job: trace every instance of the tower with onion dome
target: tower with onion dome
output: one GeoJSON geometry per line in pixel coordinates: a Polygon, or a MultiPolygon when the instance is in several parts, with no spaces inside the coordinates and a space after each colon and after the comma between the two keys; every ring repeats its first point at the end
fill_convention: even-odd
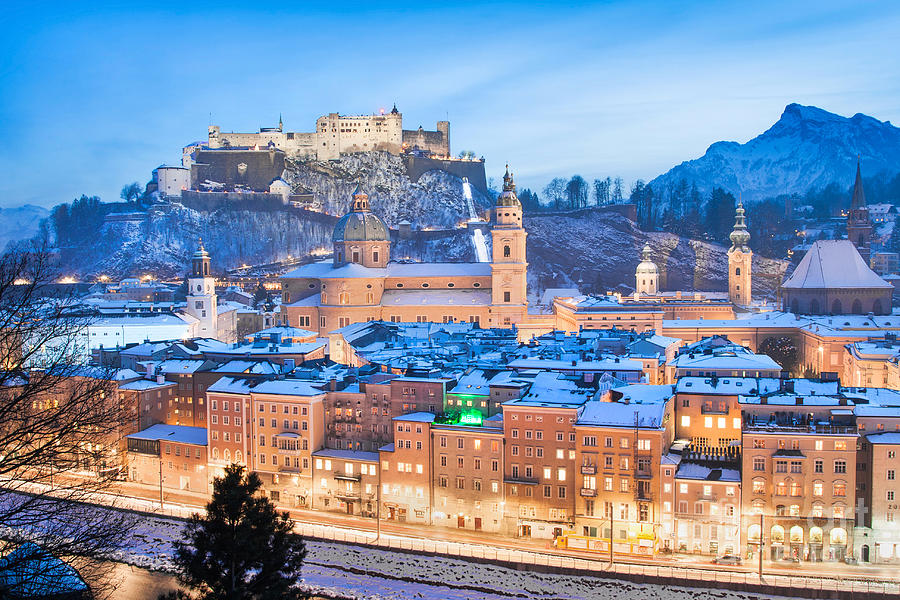
{"type": "Polygon", "coordinates": [[[527,313],[527,290],[526,233],[522,223],[522,206],[516,195],[516,186],[507,165],[504,181],[503,190],[497,199],[494,210],[494,222],[492,230],[492,256],[491,271],[492,281],[491,304],[491,325],[496,326],[507,326],[523,321],[527,313]]]}
{"type": "Polygon", "coordinates": [[[736,306],[748,306],[752,300],[752,251],[749,246],[750,235],[746,225],[745,214],[742,201],[739,201],[736,210],[734,230],[729,234],[732,244],[728,251],[728,278],[729,300],[736,306]]]}
{"type": "Polygon", "coordinates": [[[656,295],[659,291],[659,270],[657,266],[651,259],[651,255],[652,251],[649,245],[645,245],[642,251],[642,261],[638,264],[635,275],[636,279],[635,291],[643,295],[656,295]]]}

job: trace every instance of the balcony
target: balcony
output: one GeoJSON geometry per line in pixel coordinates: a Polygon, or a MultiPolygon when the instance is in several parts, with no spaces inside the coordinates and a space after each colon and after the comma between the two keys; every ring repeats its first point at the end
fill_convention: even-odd
{"type": "Polygon", "coordinates": [[[586,475],[595,475],[596,473],[596,465],[582,465],[581,468],[581,474],[586,475]]]}
{"type": "Polygon", "coordinates": [[[592,488],[581,488],[580,491],[580,495],[584,497],[596,497],[597,495],[597,490],[592,488]]]}
{"type": "Polygon", "coordinates": [[[537,485],[539,482],[539,479],[532,477],[512,476],[504,477],[504,483],[511,484],[533,485],[537,485]]]}
{"type": "Polygon", "coordinates": [[[705,494],[702,491],[697,493],[696,499],[699,501],[718,502],[719,498],[717,494],[713,493],[705,494]]]}
{"type": "Polygon", "coordinates": [[[351,473],[349,474],[343,471],[334,471],[334,477],[336,480],[351,481],[359,482],[361,479],[361,474],[356,473],[356,474],[351,473]]]}

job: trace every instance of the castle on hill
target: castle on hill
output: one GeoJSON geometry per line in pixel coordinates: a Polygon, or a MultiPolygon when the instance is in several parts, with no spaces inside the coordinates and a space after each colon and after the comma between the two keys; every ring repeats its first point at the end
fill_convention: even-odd
{"type": "MultiPolygon", "coordinates": [[[[314,160],[332,160],[346,154],[375,151],[386,151],[393,154],[418,153],[424,156],[450,157],[449,121],[438,121],[434,131],[425,130],[421,126],[413,130],[403,130],[402,115],[394,104],[392,111],[369,115],[343,115],[332,113],[319,117],[314,132],[286,132],[280,117],[277,127],[264,127],[253,133],[223,132],[218,125],[210,125],[208,129],[208,140],[202,144],[209,148],[242,148],[277,149],[294,158],[314,160]]],[[[192,144],[184,148],[185,157],[190,155],[198,144],[192,144]]]]}

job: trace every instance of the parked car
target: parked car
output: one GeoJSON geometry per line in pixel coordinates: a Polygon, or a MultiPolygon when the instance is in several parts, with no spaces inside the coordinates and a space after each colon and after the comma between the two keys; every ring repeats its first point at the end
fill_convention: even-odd
{"type": "Polygon", "coordinates": [[[742,560],[740,556],[728,554],[715,558],[713,562],[716,564],[731,565],[738,565],[742,564],[742,560]]]}

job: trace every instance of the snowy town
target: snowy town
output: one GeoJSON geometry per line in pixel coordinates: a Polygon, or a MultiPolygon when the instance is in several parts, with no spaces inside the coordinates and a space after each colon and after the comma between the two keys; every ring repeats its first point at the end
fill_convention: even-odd
{"type": "Polygon", "coordinates": [[[899,6],[886,2],[611,2],[426,4],[401,2],[390,5],[295,4],[230,6],[226,3],[11,6],[4,11],[0,79],[0,349],[0,600],[657,600],[900,599],[900,133],[897,94],[899,6]]]}

